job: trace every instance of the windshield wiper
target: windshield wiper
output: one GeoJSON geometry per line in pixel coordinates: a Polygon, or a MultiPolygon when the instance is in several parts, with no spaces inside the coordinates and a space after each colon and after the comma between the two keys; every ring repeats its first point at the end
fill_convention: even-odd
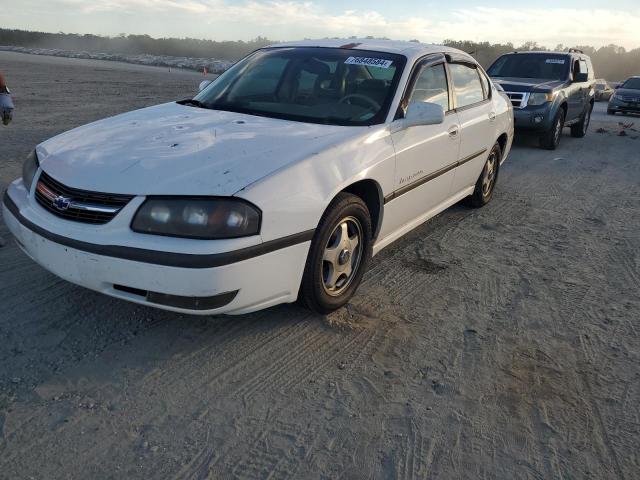
{"type": "Polygon", "coordinates": [[[190,99],[186,99],[177,101],[176,103],[183,105],[189,105],[201,108],[209,108],[206,104],[198,100],[191,98],[190,99]]]}

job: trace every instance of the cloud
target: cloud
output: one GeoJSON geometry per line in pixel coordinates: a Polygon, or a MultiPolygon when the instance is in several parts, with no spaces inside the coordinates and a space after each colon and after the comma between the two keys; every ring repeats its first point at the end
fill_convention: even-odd
{"type": "MultiPolygon", "coordinates": [[[[529,40],[552,47],[559,43],[567,45],[607,45],[613,43],[630,48],[640,47],[640,8],[625,11],[597,9],[543,8],[498,8],[494,7],[448,8],[442,7],[436,12],[424,10],[411,13],[399,6],[397,14],[390,16],[374,9],[330,11],[313,1],[277,0],[246,0],[238,3],[227,0],[91,0],[22,0],[21,19],[28,18],[25,12],[30,7],[34,8],[31,16],[38,16],[38,5],[51,8],[56,5],[61,14],[57,19],[61,29],[65,29],[63,11],[74,12],[74,18],[87,17],[86,25],[90,28],[92,18],[103,30],[109,28],[115,33],[122,31],[123,23],[105,24],[105,13],[111,18],[129,17],[127,25],[132,25],[130,18],[139,18],[141,22],[133,24],[140,29],[129,33],[147,33],[157,36],[200,36],[219,39],[248,39],[260,35],[279,40],[291,40],[299,38],[365,36],[387,37],[397,39],[417,39],[427,42],[440,42],[445,39],[483,41],[519,44],[529,40]]],[[[0,14],[0,22],[8,18],[7,6],[0,14]]]]}

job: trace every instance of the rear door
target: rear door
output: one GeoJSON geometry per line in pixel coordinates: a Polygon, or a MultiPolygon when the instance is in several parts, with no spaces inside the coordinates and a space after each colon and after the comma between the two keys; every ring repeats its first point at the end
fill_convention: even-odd
{"type": "Polygon", "coordinates": [[[453,85],[453,93],[456,111],[461,130],[459,161],[455,174],[452,193],[457,193],[475,184],[481,172],[491,147],[497,139],[494,134],[496,113],[491,100],[492,89],[489,82],[484,73],[474,63],[452,63],[448,65],[453,85]]]}

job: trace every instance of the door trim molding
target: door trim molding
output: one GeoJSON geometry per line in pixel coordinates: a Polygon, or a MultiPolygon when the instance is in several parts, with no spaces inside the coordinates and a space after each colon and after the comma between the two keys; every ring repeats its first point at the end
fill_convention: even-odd
{"type": "Polygon", "coordinates": [[[384,197],[384,204],[389,202],[428,182],[433,180],[466,163],[484,154],[489,149],[485,149],[482,150],[457,161],[431,173],[417,180],[394,191],[384,197]]]}

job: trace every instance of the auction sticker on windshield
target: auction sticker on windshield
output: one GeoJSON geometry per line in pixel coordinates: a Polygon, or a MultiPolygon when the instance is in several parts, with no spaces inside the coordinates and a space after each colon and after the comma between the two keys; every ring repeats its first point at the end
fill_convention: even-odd
{"type": "Polygon", "coordinates": [[[546,63],[551,64],[565,64],[565,60],[563,59],[546,59],[546,63]]]}
{"type": "Polygon", "coordinates": [[[393,61],[384,59],[377,58],[357,57],[350,57],[345,60],[345,64],[363,65],[365,66],[382,68],[387,69],[392,65],[393,61]]]}

